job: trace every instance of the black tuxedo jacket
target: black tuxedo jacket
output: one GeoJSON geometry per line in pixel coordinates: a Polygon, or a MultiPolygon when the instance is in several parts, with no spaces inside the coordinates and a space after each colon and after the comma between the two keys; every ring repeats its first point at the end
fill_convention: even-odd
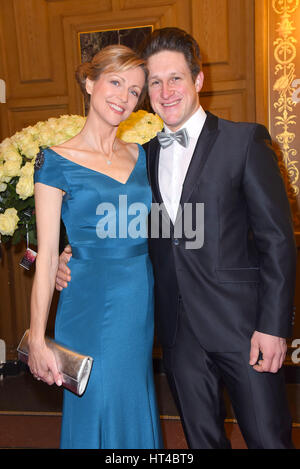
{"type": "MultiPolygon", "coordinates": [[[[201,345],[207,350],[214,352],[238,351],[249,347],[254,330],[281,337],[288,337],[291,332],[296,265],[296,249],[288,200],[276,157],[271,147],[271,140],[266,128],[258,124],[229,122],[207,112],[207,118],[197,144],[184,182],[180,204],[183,210],[183,214],[176,219],[175,226],[171,222],[171,236],[166,238],[162,236],[161,225],[158,238],[149,238],[150,254],[154,269],[155,285],[155,308],[158,337],[163,347],[170,347],[174,344],[182,300],[186,316],[179,320],[188,320],[201,345]],[[177,223],[183,223],[184,203],[190,203],[195,208],[197,203],[204,204],[204,244],[197,249],[188,249],[186,242],[191,240],[183,235],[180,239],[174,233],[177,223]]],[[[146,145],[148,174],[153,193],[153,203],[163,204],[158,183],[159,144],[156,137],[146,145]]]]}

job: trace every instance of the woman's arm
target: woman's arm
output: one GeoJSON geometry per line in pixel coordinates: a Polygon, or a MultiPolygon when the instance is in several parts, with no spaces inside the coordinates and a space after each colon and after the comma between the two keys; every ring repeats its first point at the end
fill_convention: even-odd
{"type": "Polygon", "coordinates": [[[31,298],[31,315],[29,341],[29,366],[33,375],[50,384],[56,383],[58,385],[62,385],[62,379],[57,367],[56,361],[53,352],[46,346],[45,339],[45,334],[48,317],[53,295],[58,262],[61,207],[63,194],[62,190],[39,183],[35,183],[35,205],[37,229],[38,249],[36,260],[36,271],[33,284],[31,298]]]}

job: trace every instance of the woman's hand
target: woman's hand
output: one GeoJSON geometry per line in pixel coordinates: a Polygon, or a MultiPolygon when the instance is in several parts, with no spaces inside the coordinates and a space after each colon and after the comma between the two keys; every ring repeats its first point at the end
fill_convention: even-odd
{"type": "Polygon", "coordinates": [[[31,343],[29,347],[29,356],[28,365],[33,375],[36,379],[46,382],[49,386],[55,383],[59,386],[63,385],[62,384],[62,378],[59,372],[56,361],[55,356],[52,350],[46,345],[45,340],[41,344],[37,344],[31,343]]]}

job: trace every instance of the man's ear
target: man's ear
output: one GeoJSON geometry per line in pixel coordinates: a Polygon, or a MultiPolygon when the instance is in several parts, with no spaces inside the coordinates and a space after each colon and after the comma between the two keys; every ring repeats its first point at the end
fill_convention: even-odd
{"type": "Polygon", "coordinates": [[[94,81],[88,78],[86,78],[86,85],[85,83],[86,92],[90,95],[92,94],[94,85],[94,81]]]}
{"type": "Polygon", "coordinates": [[[201,71],[200,71],[196,78],[195,83],[195,87],[198,94],[201,90],[203,86],[204,80],[204,73],[201,71]]]}

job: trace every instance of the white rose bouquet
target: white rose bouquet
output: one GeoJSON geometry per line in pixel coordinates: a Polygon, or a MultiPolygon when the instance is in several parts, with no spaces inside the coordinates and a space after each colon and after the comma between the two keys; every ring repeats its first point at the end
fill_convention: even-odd
{"type": "MultiPolygon", "coordinates": [[[[3,243],[11,239],[13,244],[16,244],[28,236],[31,244],[37,245],[34,209],[34,185],[33,180],[35,159],[40,149],[59,144],[71,138],[81,130],[85,122],[85,118],[77,115],[65,115],[58,118],[51,118],[43,122],[38,122],[35,126],[30,126],[2,141],[0,145],[0,236],[3,243]]],[[[155,136],[157,132],[161,130],[163,126],[161,119],[156,115],[140,110],[133,114],[120,125],[117,136],[127,142],[145,143],[155,136]]]]}

